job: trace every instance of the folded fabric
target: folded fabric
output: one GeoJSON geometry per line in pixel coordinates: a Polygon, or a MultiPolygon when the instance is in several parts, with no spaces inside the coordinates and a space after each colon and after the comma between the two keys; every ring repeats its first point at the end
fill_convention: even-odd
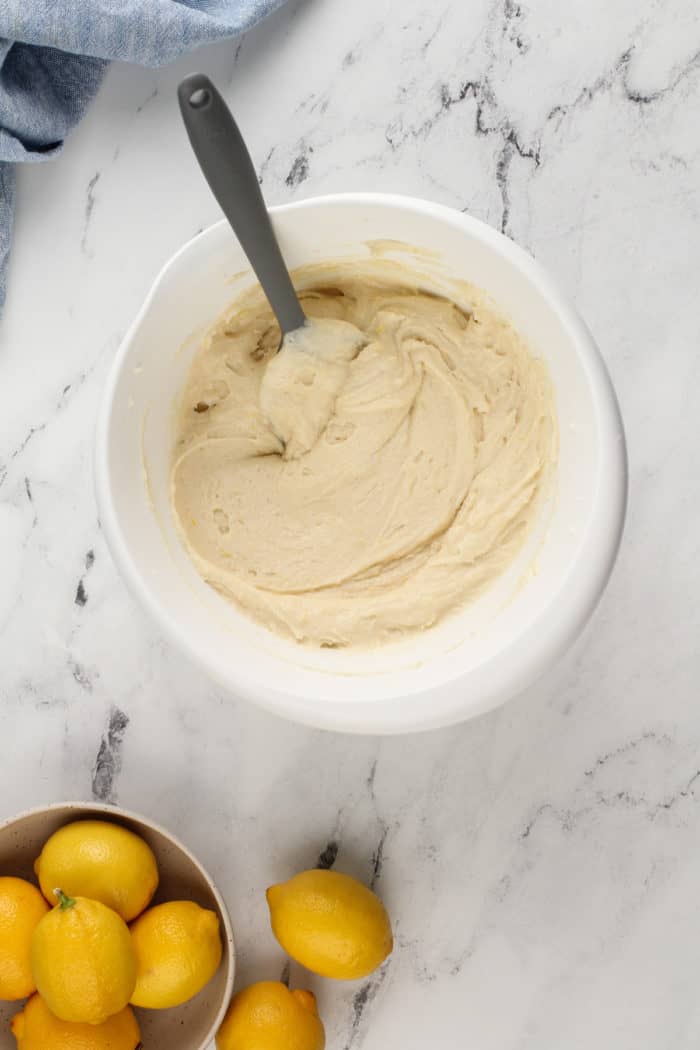
{"type": "Polygon", "coordinates": [[[157,67],[200,45],[239,35],[282,4],[285,0],[28,0],[0,0],[0,307],[5,299],[7,265],[14,209],[14,163],[47,160],[61,151],[66,134],[81,118],[100,85],[109,61],[115,59],[157,67]]]}

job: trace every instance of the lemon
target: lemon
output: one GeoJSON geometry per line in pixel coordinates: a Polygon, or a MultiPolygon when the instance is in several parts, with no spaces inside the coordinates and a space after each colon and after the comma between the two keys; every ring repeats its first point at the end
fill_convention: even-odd
{"type": "Polygon", "coordinates": [[[290,991],[283,983],[270,981],[254,984],[235,995],[216,1038],[216,1050],[325,1050],[325,1034],[323,1025],[318,1015],[315,997],[311,992],[300,990],[290,991]]]}
{"type": "Polygon", "coordinates": [[[99,902],[80,897],[73,899],[56,890],[59,904],[40,921],[34,932],[31,948],[32,970],[38,990],[52,1013],[61,1020],[96,1025],[124,1009],[132,994],[136,979],[136,964],[128,927],[116,913],[99,902]]]}
{"type": "Polygon", "coordinates": [[[154,1009],[161,1009],[180,1005],[195,996],[215,974],[220,964],[222,953],[218,915],[190,901],[175,901],[159,905],[145,912],[131,927],[132,943],[137,963],[137,981],[131,1000],[134,1005],[154,1009]]]}
{"type": "Polygon", "coordinates": [[[142,838],[121,826],[104,821],[87,820],[75,822],[62,827],[49,838],[35,864],[35,869],[42,891],[49,902],[54,903],[53,889],[58,886],[70,897],[82,896],[98,901],[113,909],[127,922],[139,915],[150,903],[158,884],[158,870],[153,852],[142,838]]]}
{"type": "Polygon", "coordinates": [[[393,942],[389,918],[381,901],[372,891],[352,877],[330,870],[312,870],[298,874],[288,882],[268,888],[267,895],[273,932],[282,946],[289,955],[308,969],[322,976],[339,979],[356,979],[366,976],[379,966],[392,950],[393,942]]]}
{"type": "Polygon", "coordinates": [[[27,1003],[23,1011],[12,1018],[11,1029],[17,1041],[17,1050],[136,1050],[140,1045],[140,1029],[133,1011],[127,1007],[98,1026],[61,1021],[52,1014],[41,996],[35,994],[27,1003]]]}
{"type": "Polygon", "coordinates": [[[30,883],[22,879],[3,876],[0,880],[0,999],[17,1000],[30,995],[36,988],[31,972],[30,955],[31,940],[36,925],[49,909],[39,891],[30,883]]]}

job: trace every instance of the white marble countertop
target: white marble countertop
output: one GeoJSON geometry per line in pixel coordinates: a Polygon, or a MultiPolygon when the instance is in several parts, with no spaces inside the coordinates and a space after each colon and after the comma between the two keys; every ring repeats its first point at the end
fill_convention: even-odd
{"type": "Polygon", "coordinates": [[[143,811],[179,833],[211,868],[230,904],[238,938],[240,982],[281,974],[284,960],[268,929],[263,887],[337,848],[337,865],[376,884],[397,925],[397,948],[387,968],[364,984],[332,987],[315,981],[331,1050],[444,1047],[486,1050],[695,1050],[700,1040],[700,654],[700,479],[697,412],[700,389],[700,15],[696,0],[580,0],[564,5],[545,0],[295,0],[240,42],[214,47],[163,71],[113,68],[94,107],[58,161],[21,171],[7,306],[0,330],[0,732],[5,743],[0,815],[65,798],[107,799],[143,811]],[[620,395],[631,447],[631,505],[621,557],[602,604],[576,649],[533,689],[509,706],[460,728],[407,739],[345,738],[288,725],[218,692],[162,639],[129,597],[110,560],[96,518],[91,472],[92,435],[100,390],[115,349],[158,269],[177,246],[219,217],[180,127],[174,92],[179,76],[198,67],[220,82],[254,151],[270,203],[335,190],[376,188],[423,195],[469,211],[503,229],[556,272],[600,342],[620,395]]]}

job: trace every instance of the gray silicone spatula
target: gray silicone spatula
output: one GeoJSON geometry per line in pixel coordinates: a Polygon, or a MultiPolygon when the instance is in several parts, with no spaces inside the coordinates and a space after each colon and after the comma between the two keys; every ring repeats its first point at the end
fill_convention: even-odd
{"type": "Polygon", "coordinates": [[[183,79],[178,88],[179,104],[190,141],[201,168],[218,202],[243,248],[277,318],[283,337],[304,325],[306,319],[299,302],[280,250],[260,188],[254,166],[242,135],[226,103],[209,78],[202,74],[193,74],[183,79]]]}

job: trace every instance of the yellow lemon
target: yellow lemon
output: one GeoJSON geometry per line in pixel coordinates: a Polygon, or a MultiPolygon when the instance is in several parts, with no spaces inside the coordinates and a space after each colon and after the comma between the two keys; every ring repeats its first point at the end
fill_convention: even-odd
{"type": "Polygon", "coordinates": [[[1,877],[0,882],[0,1000],[17,1000],[30,995],[36,988],[31,972],[30,953],[31,939],[38,922],[49,911],[48,906],[35,886],[21,878],[1,877]]]}
{"type": "Polygon", "coordinates": [[[17,1050],[136,1050],[140,1045],[140,1029],[133,1011],[127,1007],[98,1026],[61,1021],[52,1014],[43,999],[35,994],[27,1003],[23,1011],[12,1018],[11,1029],[17,1041],[17,1050]]]}
{"type": "Polygon", "coordinates": [[[158,872],[155,858],[150,848],[142,838],[122,826],[104,821],[89,820],[75,822],[62,827],[49,838],[35,864],[35,869],[42,891],[49,902],[54,904],[53,889],[59,886],[70,897],[82,896],[98,901],[113,909],[127,922],[139,915],[150,903],[158,884],[158,872]]]}
{"type": "Polygon", "coordinates": [[[40,921],[34,932],[31,948],[32,970],[38,990],[52,1013],[61,1020],[96,1025],[124,1009],[131,997],[136,982],[136,964],[128,927],[116,913],[99,902],[80,897],[71,899],[57,889],[59,904],[40,921]]]}
{"type": "Polygon", "coordinates": [[[162,904],[148,910],[131,925],[132,943],[137,963],[137,982],[130,1000],[134,1005],[154,1009],[161,1009],[180,1005],[195,996],[215,974],[220,964],[222,953],[218,915],[190,901],[175,901],[162,904]]]}
{"type": "Polygon", "coordinates": [[[366,976],[379,966],[393,949],[393,941],[389,917],[380,899],[369,889],[352,877],[330,870],[312,870],[298,874],[288,882],[268,888],[267,895],[273,932],[284,949],[290,956],[311,971],[326,977],[341,979],[356,979],[366,976]]]}
{"type": "Polygon", "coordinates": [[[311,992],[300,990],[290,991],[283,983],[270,981],[254,984],[235,995],[216,1038],[216,1050],[325,1050],[325,1034],[323,1025],[318,1015],[315,997],[311,992]]]}

